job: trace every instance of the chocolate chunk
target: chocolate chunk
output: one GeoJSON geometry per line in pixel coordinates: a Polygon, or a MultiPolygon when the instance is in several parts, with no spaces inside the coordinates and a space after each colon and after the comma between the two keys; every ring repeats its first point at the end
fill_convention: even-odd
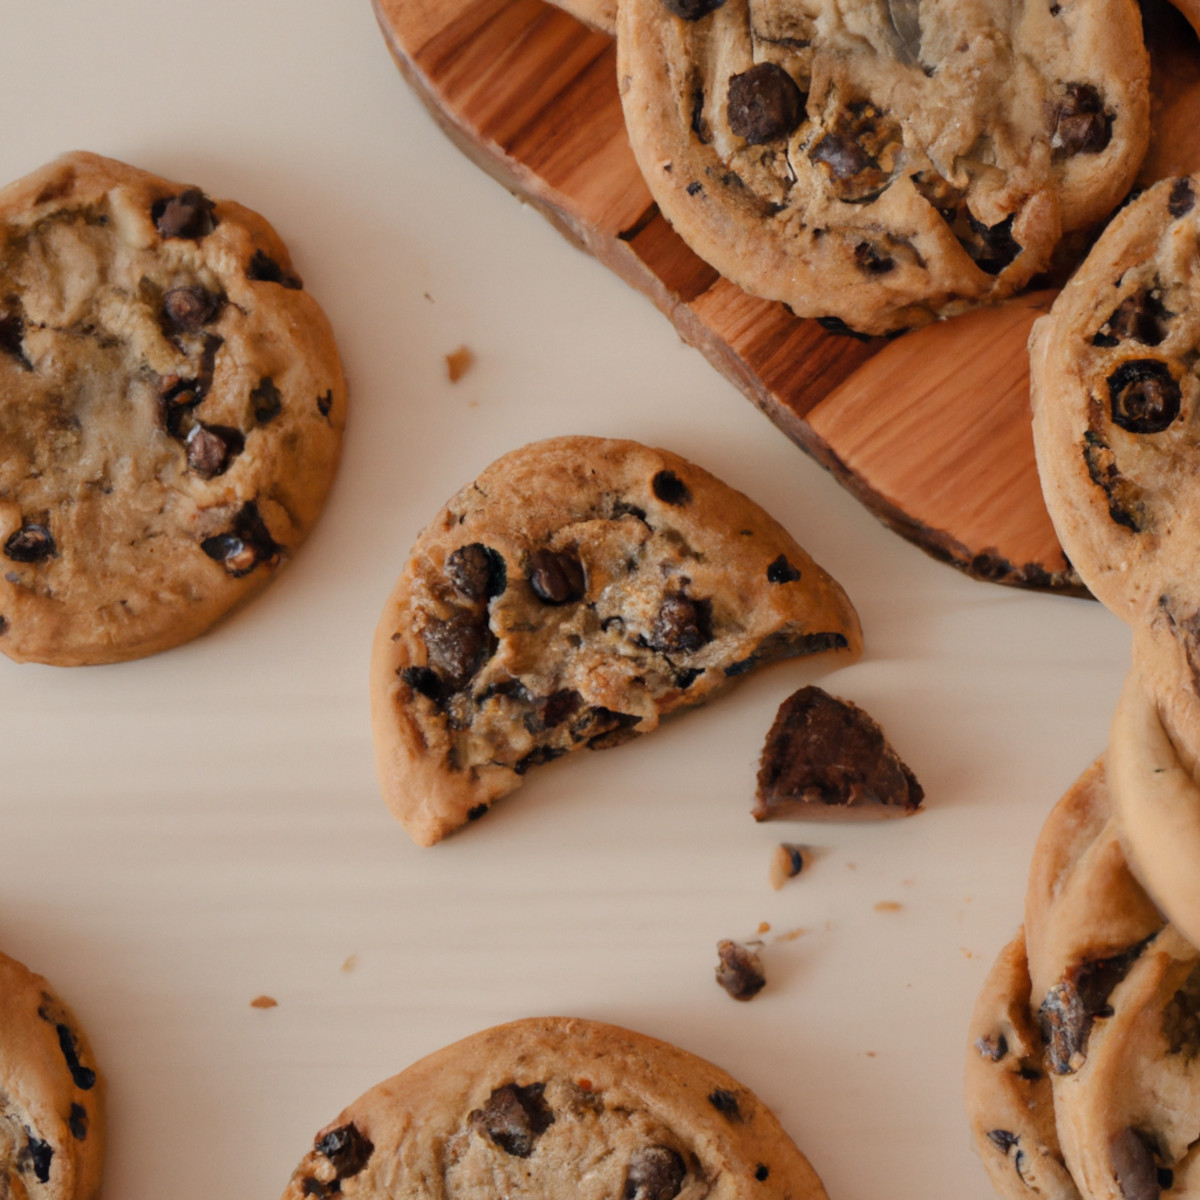
{"type": "Polygon", "coordinates": [[[683,1158],[677,1151],[662,1145],[639,1147],[632,1153],[627,1167],[622,1192],[622,1200],[673,1200],[681,1191],[687,1172],[683,1158]]]}
{"type": "Polygon", "coordinates": [[[818,687],[802,688],[782,703],[767,737],[760,759],[755,816],[757,820],[845,813],[852,815],[908,815],[919,810],[925,793],[909,768],[899,758],[877,723],[858,707],[829,695],[818,687]]]}
{"type": "Polygon", "coordinates": [[[1099,153],[1110,143],[1114,116],[1105,110],[1102,98],[1096,88],[1089,84],[1073,83],[1067,85],[1065,98],[1060,102],[1055,112],[1051,146],[1056,156],[1062,157],[1074,155],[1099,153]]]}
{"type": "Polygon", "coordinates": [[[585,702],[579,692],[573,689],[562,689],[551,694],[546,700],[541,710],[540,721],[543,729],[551,729],[560,725],[583,708],[585,702]]]}
{"type": "Polygon", "coordinates": [[[556,606],[580,600],[586,593],[586,580],[583,566],[576,556],[568,552],[557,552],[547,549],[540,549],[531,555],[526,567],[526,577],[536,596],[545,604],[556,606]]]}
{"type": "Polygon", "coordinates": [[[766,980],[760,957],[757,953],[746,946],[726,938],[718,943],[719,962],[716,971],[716,981],[734,999],[745,1001],[752,999],[765,986],[766,980]]]}
{"type": "Polygon", "coordinates": [[[525,1086],[508,1084],[494,1090],[485,1106],[472,1112],[468,1119],[472,1128],[485,1135],[503,1150],[514,1157],[527,1158],[533,1153],[537,1139],[556,1119],[544,1099],[545,1086],[542,1082],[525,1086]]]}
{"type": "Polygon", "coordinates": [[[961,233],[956,229],[956,235],[968,254],[979,268],[988,274],[997,275],[1013,262],[1021,252],[1022,246],[1016,242],[1012,232],[1015,219],[1015,212],[990,227],[966,212],[966,230],[961,233]]]}
{"type": "Polygon", "coordinates": [[[78,1103],[72,1103],[69,1111],[68,1126],[73,1137],[80,1141],[86,1140],[88,1129],[88,1115],[86,1109],[78,1103]]]}
{"type": "Polygon", "coordinates": [[[333,1166],[338,1180],[349,1178],[361,1172],[367,1164],[374,1150],[374,1145],[352,1122],[334,1129],[317,1138],[314,1144],[315,1151],[329,1160],[333,1166]]]}
{"type": "Polygon", "coordinates": [[[1106,1014],[1108,997],[1125,975],[1142,950],[1143,942],[1119,954],[1085,961],[1069,969],[1063,979],[1052,986],[1039,1007],[1038,1018],[1050,1068],[1059,1075],[1072,1073],[1078,1066],[1077,1056],[1085,1056],[1088,1037],[1095,1017],[1106,1014]]]}
{"type": "Polygon", "coordinates": [[[60,1048],[76,1087],[85,1091],[94,1087],[97,1079],[96,1072],[91,1068],[84,1066],[79,1059],[77,1042],[71,1029],[64,1022],[56,1022],[56,1031],[60,1048]]]}
{"type": "Polygon", "coordinates": [[[259,563],[269,561],[281,553],[282,547],[273,540],[254,503],[250,501],[243,505],[235,517],[231,531],[205,538],[201,543],[201,548],[205,554],[224,565],[228,573],[236,578],[249,574],[259,563]]]}
{"type": "Polygon", "coordinates": [[[723,5],[724,0],[663,0],[664,6],[671,13],[687,21],[698,21],[723,5]]]}
{"type": "Polygon", "coordinates": [[[492,650],[486,616],[470,612],[457,612],[448,619],[431,621],[421,633],[428,651],[429,663],[452,692],[464,688],[492,650]]]}
{"type": "Polygon", "coordinates": [[[1181,393],[1180,386],[1166,363],[1156,358],[1124,361],[1107,379],[1113,422],[1128,432],[1136,434],[1151,434],[1163,432],[1174,422],[1180,411],[1181,393]]]}
{"type": "Polygon", "coordinates": [[[250,398],[255,419],[260,424],[266,424],[275,419],[282,412],[282,396],[272,378],[264,376],[250,394],[250,398]]]}
{"type": "Polygon", "coordinates": [[[448,556],[446,563],[446,574],[455,588],[468,599],[479,601],[488,600],[503,593],[507,584],[507,572],[503,555],[477,541],[457,549],[448,556]]]}
{"type": "Polygon", "coordinates": [[[1158,1200],[1160,1189],[1155,1155],[1148,1138],[1136,1129],[1127,1128],[1112,1137],[1109,1149],[1112,1168],[1122,1200],[1158,1200]]]}
{"type": "Polygon", "coordinates": [[[711,601],[707,599],[693,599],[680,592],[667,595],[662,602],[649,634],[648,645],[657,652],[668,654],[693,653],[712,641],[711,601]]]}
{"type": "Polygon", "coordinates": [[[4,545],[4,554],[15,562],[26,563],[40,562],[56,555],[57,551],[55,540],[45,525],[34,523],[27,523],[9,536],[4,545]]]}
{"type": "Polygon", "coordinates": [[[780,584],[798,581],[801,577],[801,571],[790,563],[786,556],[781,554],[767,566],[767,578],[770,583],[780,584]]]}
{"type": "Polygon", "coordinates": [[[1168,211],[1173,218],[1178,219],[1190,212],[1195,205],[1195,197],[1190,178],[1182,177],[1173,182],[1168,200],[1168,211]]]}
{"type": "Polygon", "coordinates": [[[436,702],[440,702],[443,696],[443,691],[441,681],[437,674],[431,668],[421,666],[402,668],[399,674],[403,682],[420,694],[436,702]]]}
{"type": "Polygon", "coordinates": [[[231,427],[218,425],[206,425],[197,423],[186,437],[187,460],[190,467],[205,477],[212,477],[224,473],[228,468],[232,460],[244,447],[244,437],[240,431],[231,427]]]}
{"type": "Polygon", "coordinates": [[[707,1098],[709,1103],[719,1112],[728,1119],[740,1123],[744,1120],[737,1097],[734,1093],[724,1089],[716,1089],[707,1098]]]}
{"type": "Polygon", "coordinates": [[[32,366],[24,351],[24,322],[19,313],[0,310],[0,353],[5,353],[16,359],[26,370],[31,370],[32,366]]]}
{"type": "Polygon", "coordinates": [[[161,237],[198,240],[212,232],[217,223],[213,213],[214,202],[197,188],[188,188],[178,195],[157,201],[152,207],[151,216],[161,237]]]}
{"type": "Polygon", "coordinates": [[[271,282],[293,290],[299,290],[303,288],[302,280],[296,274],[285,271],[279,263],[260,249],[256,249],[247,265],[246,274],[247,278],[253,281],[271,282]]]}
{"type": "Polygon", "coordinates": [[[41,1183],[48,1183],[49,1181],[54,1150],[51,1144],[36,1137],[27,1127],[25,1131],[27,1139],[26,1146],[18,1155],[18,1170],[27,1164],[32,1167],[35,1178],[41,1183]]]}
{"type": "Polygon", "coordinates": [[[759,145],[788,137],[803,120],[807,97],[788,72],[774,62],[763,61],[729,79],[727,105],[728,122],[733,133],[751,145],[759,145]]]}
{"type": "Polygon", "coordinates": [[[162,323],[165,332],[197,333],[217,316],[223,304],[222,297],[197,285],[176,287],[164,293],[162,301],[162,323]]]}
{"type": "Polygon", "coordinates": [[[1135,340],[1149,346],[1156,346],[1162,342],[1167,333],[1166,320],[1173,315],[1166,311],[1158,295],[1149,289],[1144,288],[1124,298],[1093,337],[1093,345],[1112,347],[1125,340],[1135,340]]]}
{"type": "Polygon", "coordinates": [[[685,506],[690,504],[692,497],[690,491],[684,482],[673,472],[669,470],[661,470],[654,475],[651,484],[654,495],[660,500],[667,504],[674,506],[685,506]]]}

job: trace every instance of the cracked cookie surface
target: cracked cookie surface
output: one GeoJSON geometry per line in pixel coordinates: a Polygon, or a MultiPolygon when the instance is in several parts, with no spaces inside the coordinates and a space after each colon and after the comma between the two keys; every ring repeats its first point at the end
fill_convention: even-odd
{"type": "Polygon", "coordinates": [[[862,651],[858,618],[841,587],[775,521],[749,499],[678,455],[618,439],[565,437],[532,444],[499,459],[456,495],[420,536],[381,616],[372,653],[371,700],[378,778],[389,805],[415,841],[428,845],[483,813],[494,800],[518,787],[529,769],[578,748],[603,749],[653,729],[671,711],[700,703],[758,664],[783,657],[828,652],[838,661],[851,662],[862,651]]]}
{"type": "Polygon", "coordinates": [[[498,1195],[523,1200],[613,1200],[824,1200],[825,1192],[812,1167],[761,1101],[719,1068],[673,1045],[618,1027],[575,1018],[531,1018],[486,1030],[438,1051],[364,1094],[321,1131],[284,1191],[284,1200],[330,1196],[457,1200],[487,1200],[498,1195]]]}
{"type": "Polygon", "coordinates": [[[105,1090],[89,1045],[77,1021],[44,979],[0,952],[0,1196],[14,1200],[93,1200],[99,1189],[104,1156],[105,1090]]]}
{"type": "Polygon", "coordinates": [[[0,529],[0,649],[15,660],[71,665],[120,661],[156,652],[192,638],[274,577],[316,520],[336,470],[347,399],[338,354],[326,319],[294,270],[286,248],[263,218],[242,207],[112,160],[80,152],[62,158],[0,191],[0,529]]]}
{"type": "Polygon", "coordinates": [[[784,302],[799,316],[824,318],[863,333],[887,333],[1010,294],[1048,266],[1061,236],[1105,217],[1128,191],[1149,142],[1149,70],[1138,9],[1133,0],[1023,4],[993,0],[622,0],[617,19],[618,77],[627,126],[639,165],[658,206],[683,239],[720,273],[752,294],[784,302]]]}

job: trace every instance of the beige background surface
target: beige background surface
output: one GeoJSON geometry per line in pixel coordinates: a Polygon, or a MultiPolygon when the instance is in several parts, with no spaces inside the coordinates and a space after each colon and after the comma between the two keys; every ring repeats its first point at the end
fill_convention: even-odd
{"type": "Polygon", "coordinates": [[[150,0],[43,1],[0,5],[0,175],[9,180],[72,147],[106,153],[256,207],[275,223],[339,335],[351,388],[351,418],[341,475],[325,518],[295,564],[256,602],[200,641],[143,663],[68,671],[0,662],[0,947],[51,978],[84,1018],[111,1086],[109,1200],[276,1197],[319,1126],[364,1089],[428,1051],[492,1023],[538,1013],[588,1014],[667,1038],[718,1063],[760,1092],[813,1160],[834,1200],[962,1200],[991,1194],[968,1144],[959,1093],[965,1026],[979,982],[1018,922],[1030,849],[1048,807],[1102,747],[1128,656],[1126,631],[1096,604],[999,589],[961,577],[886,531],[683,344],[661,316],[460,156],[436,129],[395,72],[366,0],[211,0],[201,7],[150,0]],[[672,447],[742,488],[781,519],[855,598],[866,630],[863,662],[825,677],[816,664],[780,665],[637,744],[544,767],[482,823],[433,850],[417,850],[383,810],[373,780],[365,679],[374,621],[415,533],[457,487],[500,453],[534,438],[569,432],[619,435],[672,447]],[[749,816],[757,754],[778,702],[814,680],[869,710],[927,788],[927,812],[909,821],[873,826],[756,826],[749,816]],[[751,937],[764,921],[769,987],[750,1005],[735,1004],[712,982],[717,939],[751,937]],[[770,850],[783,837],[817,847],[812,870],[776,893],[766,885],[770,850]],[[477,362],[457,384],[447,382],[444,356],[466,344],[477,362]]]}

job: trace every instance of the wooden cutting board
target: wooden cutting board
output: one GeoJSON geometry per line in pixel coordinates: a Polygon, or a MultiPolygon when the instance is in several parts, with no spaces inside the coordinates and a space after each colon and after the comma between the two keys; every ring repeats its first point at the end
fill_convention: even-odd
{"type": "MultiPolygon", "coordinates": [[[[1085,591],[1064,556],[1042,502],[1030,432],[1026,338],[1033,322],[1053,301],[1053,291],[1033,293],[893,338],[866,339],[829,332],[815,321],[796,318],[781,304],[754,298],[728,282],[687,248],[659,213],[639,173],[627,139],[618,93],[613,40],[540,0],[373,0],[378,21],[398,67],[447,134],[472,159],[634,287],[650,296],[687,342],[695,346],[784,432],[830,471],[883,522],[933,555],[980,579],[1075,594],[1085,591]]],[[[1154,140],[1140,182],[1200,169],[1200,49],[1191,26],[1164,0],[1145,0],[1144,9],[1153,62],[1154,140]]]]}

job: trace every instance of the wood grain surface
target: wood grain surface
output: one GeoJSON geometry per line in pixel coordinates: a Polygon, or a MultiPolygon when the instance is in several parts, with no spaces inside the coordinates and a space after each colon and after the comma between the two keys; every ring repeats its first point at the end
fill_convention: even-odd
{"type": "MultiPolygon", "coordinates": [[[[1085,592],[1059,545],[1041,498],[1029,421],[1026,340],[1033,321],[1054,299],[1045,289],[896,337],[863,339],[796,317],[784,305],[749,296],[693,254],[660,214],[641,177],[627,139],[617,87],[614,42],[543,0],[373,0],[377,18],[398,67],[444,130],[469,157],[658,306],[679,331],[801,448],[825,466],[883,522],[936,557],[980,579],[1071,594],[1085,592]]],[[[1200,52],[1192,26],[1164,0],[1145,0],[1143,8],[1153,61],[1154,135],[1139,183],[1200,168],[1200,52]]]]}

